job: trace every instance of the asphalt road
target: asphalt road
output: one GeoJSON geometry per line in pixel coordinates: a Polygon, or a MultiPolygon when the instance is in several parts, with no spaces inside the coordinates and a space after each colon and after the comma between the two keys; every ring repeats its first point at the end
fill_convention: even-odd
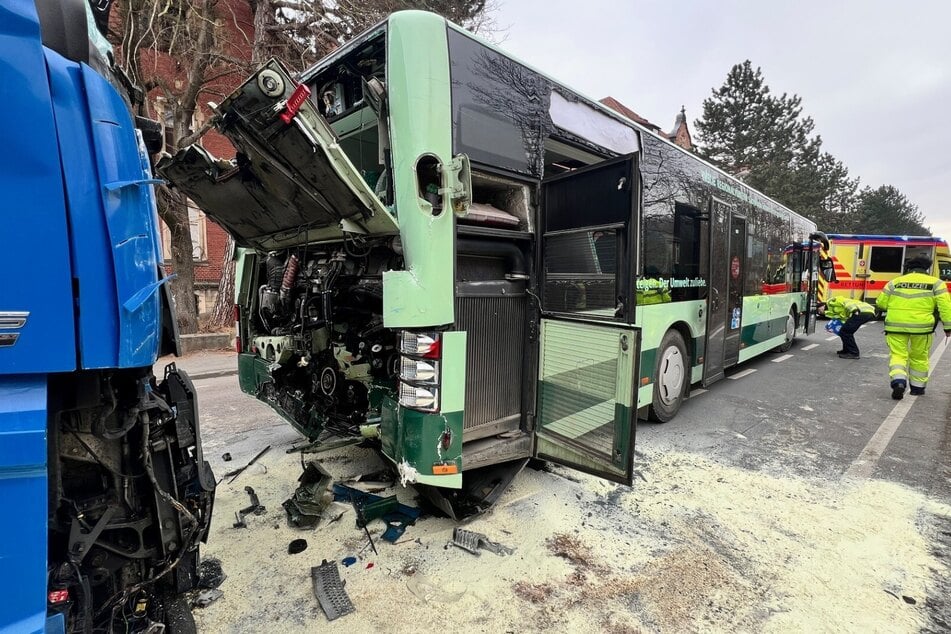
{"type": "MultiPolygon", "coordinates": [[[[641,449],[652,447],[696,451],[747,469],[788,471],[800,476],[833,480],[861,475],[900,483],[945,500],[951,500],[951,353],[939,359],[925,396],[913,397],[906,392],[904,401],[892,401],[887,372],[888,358],[880,321],[862,327],[856,336],[863,356],[858,360],[839,359],[835,353],[841,343],[823,330],[807,337],[800,336],[787,354],[771,353],[727,371],[727,378],[704,390],[696,387],[676,418],[667,424],[639,424],[636,445],[641,449]],[[877,459],[869,460],[866,447],[888,418],[897,428],[877,459]]],[[[936,338],[933,359],[945,345],[943,337],[936,338]]]]}
{"type": "MultiPolygon", "coordinates": [[[[776,480],[799,479],[830,492],[852,488],[856,482],[881,481],[902,485],[947,509],[951,496],[951,353],[938,360],[926,396],[891,400],[887,374],[887,351],[879,322],[863,326],[856,336],[863,355],[860,360],[843,360],[834,355],[840,344],[823,330],[798,340],[787,354],[772,353],[732,369],[726,378],[705,390],[696,387],[676,418],[667,424],[640,423],[636,431],[639,466],[650,479],[651,461],[666,454],[689,454],[745,472],[768,475],[776,480]]],[[[242,464],[266,445],[286,446],[297,434],[267,407],[240,393],[234,375],[197,380],[205,454],[218,474],[242,464]],[[225,464],[221,455],[227,450],[235,459],[225,464]]],[[[946,575],[935,574],[926,597],[918,597],[917,609],[923,610],[924,631],[948,631],[951,627],[951,586],[946,575]]],[[[920,511],[917,517],[918,530],[936,561],[951,565],[951,523],[948,512],[920,511]]],[[[621,504],[623,487],[607,496],[598,504],[621,504]]],[[[656,487],[635,484],[632,499],[640,499],[656,487]]],[[[243,494],[220,489],[218,497],[243,494]]],[[[713,621],[713,629],[734,627],[713,621]]],[[[544,473],[520,478],[558,477],[544,473]]],[[[711,473],[709,487],[718,487],[711,473]]],[[[945,344],[936,340],[936,352],[945,344]]],[[[882,593],[882,601],[894,600],[882,593]]]]}

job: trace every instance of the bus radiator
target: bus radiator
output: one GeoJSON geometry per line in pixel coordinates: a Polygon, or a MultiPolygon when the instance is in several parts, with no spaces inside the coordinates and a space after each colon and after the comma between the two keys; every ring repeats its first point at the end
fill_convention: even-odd
{"type": "Polygon", "coordinates": [[[499,295],[463,296],[460,291],[456,301],[456,329],[467,331],[467,356],[464,431],[465,441],[518,429],[520,424],[525,335],[526,297],[525,293],[499,295]]]}

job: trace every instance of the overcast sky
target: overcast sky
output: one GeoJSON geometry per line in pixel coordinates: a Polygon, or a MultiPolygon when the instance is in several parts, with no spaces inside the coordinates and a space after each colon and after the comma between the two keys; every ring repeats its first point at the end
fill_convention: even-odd
{"type": "Polygon", "coordinates": [[[505,29],[500,47],[593,99],[610,95],[669,132],[681,105],[685,106],[692,133],[696,136],[694,122],[702,113],[702,101],[723,83],[732,65],[749,59],[763,71],[767,85],[776,93],[796,93],[802,97],[804,114],[813,118],[826,150],[845,163],[853,177],[860,176],[863,185],[893,184],[920,208],[933,232],[951,239],[951,211],[947,200],[951,179],[951,1],[811,0],[780,2],[770,0],[501,0],[494,20],[505,29]]]}

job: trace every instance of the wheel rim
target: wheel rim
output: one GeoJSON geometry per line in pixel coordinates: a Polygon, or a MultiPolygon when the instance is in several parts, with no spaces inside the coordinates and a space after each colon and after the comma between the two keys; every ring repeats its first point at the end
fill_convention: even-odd
{"type": "Polygon", "coordinates": [[[667,405],[673,404],[681,398],[685,376],[685,369],[684,358],[680,350],[673,346],[664,350],[662,355],[658,373],[657,382],[661,400],[667,405]]]}
{"type": "Polygon", "coordinates": [[[786,330],[785,337],[787,342],[791,342],[793,340],[795,332],[795,320],[792,314],[787,315],[786,330]]]}

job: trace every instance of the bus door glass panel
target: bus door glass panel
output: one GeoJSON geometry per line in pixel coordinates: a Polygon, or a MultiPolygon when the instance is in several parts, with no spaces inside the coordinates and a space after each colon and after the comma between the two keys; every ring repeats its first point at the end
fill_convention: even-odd
{"type": "Polygon", "coordinates": [[[636,202],[635,159],[632,154],[543,181],[540,223],[542,231],[540,260],[542,317],[541,321],[538,396],[536,412],[536,456],[628,485],[633,482],[633,455],[635,428],[634,376],[638,376],[639,333],[633,326],[632,271],[636,202]]]}
{"type": "Polygon", "coordinates": [[[702,219],[700,210],[680,203],[675,203],[674,236],[671,278],[683,282],[676,285],[672,284],[670,290],[672,301],[695,300],[704,298],[707,290],[703,280],[701,265],[701,243],[702,219]]]}
{"type": "Polygon", "coordinates": [[[805,311],[805,317],[803,325],[803,330],[804,334],[813,334],[815,330],[820,259],[818,250],[819,244],[810,240],[809,246],[804,252],[806,260],[804,267],[807,276],[807,293],[805,307],[800,308],[805,311]]]}
{"type": "Polygon", "coordinates": [[[708,270],[709,286],[706,337],[703,362],[703,384],[708,385],[724,377],[724,344],[728,326],[729,304],[729,272],[728,251],[729,241],[728,228],[733,206],[715,198],[710,202],[709,235],[709,253],[708,270]]]}
{"type": "Polygon", "coordinates": [[[869,277],[865,280],[864,291],[858,299],[864,300],[875,297],[889,281],[901,275],[906,258],[904,246],[893,246],[873,245],[870,249],[870,255],[868,259],[868,267],[869,277]]]}
{"type": "Polygon", "coordinates": [[[724,365],[729,366],[737,363],[741,339],[743,316],[744,279],[746,272],[747,264],[746,260],[747,234],[746,228],[747,222],[745,218],[735,214],[731,215],[727,266],[729,278],[728,285],[727,329],[724,344],[724,365]]]}

